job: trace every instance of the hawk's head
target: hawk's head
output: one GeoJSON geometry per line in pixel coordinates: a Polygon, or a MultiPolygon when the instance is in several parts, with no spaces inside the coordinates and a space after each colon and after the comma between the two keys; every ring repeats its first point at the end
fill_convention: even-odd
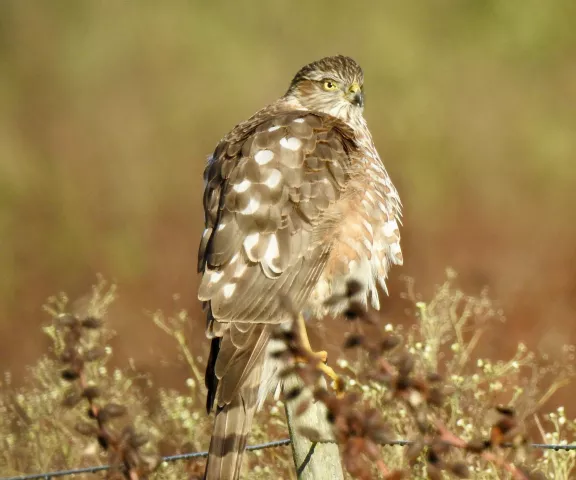
{"type": "Polygon", "coordinates": [[[324,58],[304,66],[295,76],[285,97],[291,101],[295,101],[304,108],[314,111],[318,111],[338,117],[345,121],[349,121],[361,115],[364,103],[363,84],[363,72],[359,65],[350,57],[340,55],[324,58]]]}

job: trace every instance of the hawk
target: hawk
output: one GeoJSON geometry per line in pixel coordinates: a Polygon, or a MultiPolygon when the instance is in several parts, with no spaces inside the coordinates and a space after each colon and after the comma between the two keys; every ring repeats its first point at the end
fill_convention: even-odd
{"type": "Polygon", "coordinates": [[[289,298],[296,311],[304,313],[308,318],[340,313],[335,306],[327,307],[324,300],[343,291],[352,279],[362,286],[353,299],[379,309],[378,284],[386,291],[385,281],[391,264],[402,264],[399,229],[401,201],[378,154],[363,115],[364,100],[363,71],[353,59],[340,55],[321,59],[305,66],[297,72],[285,94],[237,126],[221,139],[208,161],[204,172],[205,188],[204,194],[205,228],[199,250],[198,270],[202,275],[198,296],[207,315],[207,337],[212,341],[206,375],[208,413],[215,406],[216,413],[205,476],[207,480],[234,480],[239,478],[242,458],[254,413],[273,385],[277,366],[268,354],[272,348],[271,334],[278,325],[293,321],[277,299],[283,296],[289,298]]]}

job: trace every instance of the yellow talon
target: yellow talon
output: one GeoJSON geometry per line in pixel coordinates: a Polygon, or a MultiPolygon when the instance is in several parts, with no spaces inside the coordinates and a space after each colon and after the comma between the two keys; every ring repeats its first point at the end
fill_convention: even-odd
{"type": "Polygon", "coordinates": [[[311,347],[307,333],[304,317],[300,314],[297,319],[295,328],[301,348],[305,353],[302,358],[297,358],[296,362],[306,363],[310,364],[312,359],[318,362],[316,368],[327,376],[332,380],[331,385],[332,387],[339,395],[343,393],[344,389],[344,384],[342,380],[330,366],[326,365],[328,355],[326,351],[322,351],[314,352],[311,347]]]}

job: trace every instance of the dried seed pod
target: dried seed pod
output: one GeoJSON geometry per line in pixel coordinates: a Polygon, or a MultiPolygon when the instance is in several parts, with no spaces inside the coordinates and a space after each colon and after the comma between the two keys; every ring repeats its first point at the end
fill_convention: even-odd
{"type": "Polygon", "coordinates": [[[413,382],[411,378],[407,376],[401,376],[396,379],[396,384],[395,386],[398,391],[401,392],[408,390],[413,387],[413,382]]]}
{"type": "Polygon", "coordinates": [[[443,381],[443,377],[439,374],[434,372],[429,372],[426,376],[427,381],[431,383],[438,383],[443,381]]]}
{"type": "Polygon", "coordinates": [[[350,298],[362,292],[364,288],[362,283],[356,280],[351,280],[347,282],[346,287],[346,291],[345,295],[350,298]]]}
{"type": "Polygon", "coordinates": [[[149,437],[144,434],[140,434],[134,433],[134,434],[130,436],[129,443],[131,447],[136,449],[141,447],[149,442],[149,437]]]}
{"type": "Polygon", "coordinates": [[[401,343],[401,341],[400,337],[390,334],[386,334],[380,344],[380,350],[383,354],[383,352],[387,352],[394,349],[395,348],[401,343]]]}
{"type": "Polygon", "coordinates": [[[82,392],[82,396],[88,399],[88,400],[92,400],[100,396],[100,391],[98,387],[94,386],[90,386],[85,388],[82,392]]]}
{"type": "Polygon", "coordinates": [[[292,400],[296,398],[301,394],[302,390],[300,387],[294,387],[286,392],[285,395],[285,400],[288,401],[292,400]]]}
{"type": "Polygon", "coordinates": [[[126,415],[127,410],[125,406],[114,403],[109,403],[101,409],[99,413],[103,414],[109,418],[115,418],[120,417],[126,415]]]}
{"type": "Polygon", "coordinates": [[[508,406],[496,406],[495,408],[497,412],[505,416],[509,417],[513,417],[515,416],[515,412],[513,408],[508,406]]]}
{"type": "Polygon", "coordinates": [[[98,433],[98,429],[95,425],[88,423],[84,422],[80,422],[75,425],[75,430],[79,433],[86,436],[96,436],[98,433]]]}
{"type": "Polygon", "coordinates": [[[427,462],[429,465],[440,466],[442,463],[442,461],[437,451],[436,452],[434,448],[429,448],[427,451],[427,462]]]}
{"type": "Polygon", "coordinates": [[[350,304],[349,308],[346,309],[343,313],[344,316],[346,320],[353,321],[357,319],[362,317],[364,314],[364,309],[361,304],[355,302],[350,304]]]}
{"type": "Polygon", "coordinates": [[[297,336],[295,332],[291,330],[283,330],[279,329],[275,338],[282,341],[287,344],[295,342],[297,340],[297,336]]]}
{"type": "Polygon", "coordinates": [[[422,452],[424,448],[424,443],[420,438],[408,446],[405,453],[409,463],[413,465],[422,452]]]}
{"type": "Polygon", "coordinates": [[[81,321],[81,325],[83,328],[90,329],[96,329],[100,328],[103,324],[103,322],[100,318],[92,317],[94,316],[90,316],[88,317],[87,317],[81,321]]]}
{"type": "Polygon", "coordinates": [[[335,411],[334,413],[331,409],[327,410],[326,419],[330,424],[334,424],[336,420],[336,418],[335,411]]]}
{"type": "Polygon", "coordinates": [[[138,451],[134,449],[130,448],[124,453],[124,463],[128,466],[129,470],[135,470],[139,468],[142,462],[138,451]]]}
{"type": "Polygon", "coordinates": [[[97,437],[97,440],[102,449],[107,450],[109,446],[109,440],[107,436],[103,434],[99,434],[97,437]]]}
{"type": "Polygon", "coordinates": [[[64,369],[61,373],[61,376],[64,380],[69,381],[73,381],[79,378],[80,374],[80,373],[77,369],[73,368],[66,368],[68,369],[64,369]]]}
{"type": "Polygon", "coordinates": [[[500,428],[499,429],[503,435],[505,435],[515,428],[517,427],[517,423],[515,419],[510,417],[503,417],[500,421],[499,420],[495,426],[495,427],[500,428]]]}
{"type": "Polygon", "coordinates": [[[431,388],[428,393],[427,398],[428,405],[429,404],[438,407],[442,406],[444,402],[444,395],[442,391],[438,388],[431,388]]]}
{"type": "Polygon", "coordinates": [[[410,354],[406,353],[401,355],[397,362],[397,366],[400,376],[408,376],[413,370],[415,363],[414,358],[410,354]]]}
{"type": "Polygon", "coordinates": [[[442,473],[440,469],[433,465],[429,464],[427,466],[427,475],[429,480],[442,480],[442,473]]]}
{"type": "Polygon", "coordinates": [[[364,343],[364,338],[362,335],[358,334],[350,334],[346,339],[343,346],[344,349],[349,349],[354,348],[360,346],[364,343]]]}
{"type": "Polygon", "coordinates": [[[296,365],[292,365],[282,369],[278,374],[279,378],[281,379],[285,379],[293,375],[297,374],[299,370],[302,370],[296,365]]]}
{"type": "Polygon", "coordinates": [[[458,478],[469,478],[470,474],[468,467],[465,463],[461,462],[456,462],[449,467],[449,471],[455,476],[458,478]]]}
{"type": "Polygon", "coordinates": [[[474,439],[469,442],[468,442],[465,449],[472,453],[480,453],[490,447],[490,443],[485,441],[481,439],[474,439]]]}

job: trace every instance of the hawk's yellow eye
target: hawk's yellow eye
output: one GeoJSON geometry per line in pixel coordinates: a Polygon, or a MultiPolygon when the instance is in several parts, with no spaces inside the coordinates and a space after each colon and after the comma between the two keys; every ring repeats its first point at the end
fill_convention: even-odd
{"type": "Polygon", "coordinates": [[[325,80],[323,83],[323,88],[327,91],[333,91],[338,89],[338,84],[335,82],[331,80],[325,80]]]}

